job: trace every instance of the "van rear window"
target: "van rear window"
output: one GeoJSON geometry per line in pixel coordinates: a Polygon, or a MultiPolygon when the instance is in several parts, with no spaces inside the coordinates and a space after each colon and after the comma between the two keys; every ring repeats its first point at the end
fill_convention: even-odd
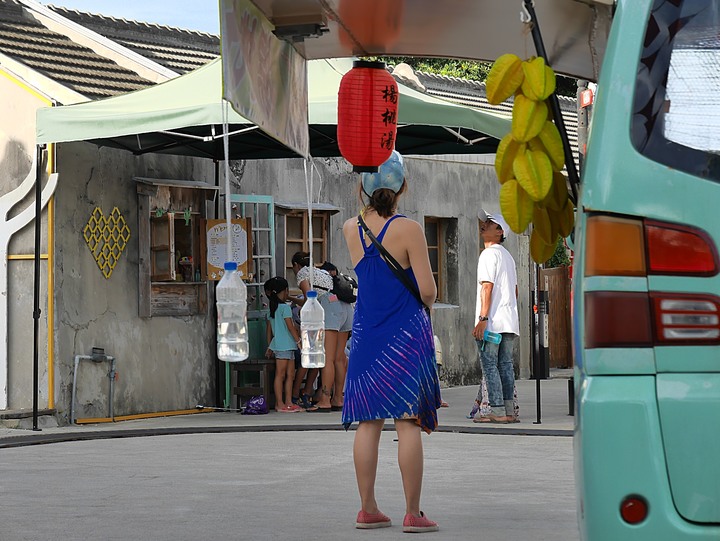
{"type": "Polygon", "coordinates": [[[634,101],[634,111],[631,135],[634,147],[642,154],[655,161],[702,178],[720,181],[720,0],[689,0],[681,1],[655,0],[646,31],[643,50],[639,65],[634,101]]]}

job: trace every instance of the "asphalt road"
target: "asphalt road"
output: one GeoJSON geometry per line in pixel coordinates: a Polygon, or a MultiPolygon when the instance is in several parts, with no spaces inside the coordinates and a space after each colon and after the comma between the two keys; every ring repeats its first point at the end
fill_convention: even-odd
{"type": "MultiPolygon", "coordinates": [[[[382,540],[407,539],[401,528],[404,506],[393,432],[383,432],[376,493],[382,510],[394,520],[393,528],[377,530],[354,530],[354,520],[359,507],[352,462],[353,432],[333,431],[257,432],[169,435],[73,441],[0,450],[0,541],[101,540],[197,541],[202,540],[382,540]]],[[[491,434],[437,433],[423,437],[426,461],[422,507],[429,517],[439,522],[441,531],[424,535],[436,540],[549,541],[577,540],[571,437],[491,434]]]]}

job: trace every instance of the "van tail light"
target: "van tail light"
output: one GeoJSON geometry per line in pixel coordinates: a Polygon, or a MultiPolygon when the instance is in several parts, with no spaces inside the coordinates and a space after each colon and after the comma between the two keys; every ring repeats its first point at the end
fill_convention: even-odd
{"type": "Polygon", "coordinates": [[[645,276],[649,274],[659,275],[714,276],[719,272],[717,250],[710,236],[700,229],[674,224],[655,221],[647,221],[610,215],[595,214],[588,217],[586,231],[585,276],[645,276]]]}
{"type": "Polygon", "coordinates": [[[688,227],[651,221],[645,221],[645,232],[648,251],[648,272],[652,274],[676,275],[712,276],[718,273],[717,254],[714,244],[708,235],[703,231],[688,227]]]}
{"type": "Polygon", "coordinates": [[[652,323],[649,299],[647,293],[601,291],[585,293],[585,348],[622,347],[648,347],[652,345],[652,323]]]}
{"type": "Polygon", "coordinates": [[[645,245],[642,221],[606,215],[593,215],[587,218],[585,253],[585,276],[643,276],[647,275],[645,261],[645,245]]]}
{"type": "MultiPolygon", "coordinates": [[[[585,348],[617,347],[649,347],[657,345],[720,345],[720,296],[698,293],[660,292],[590,291],[585,294],[585,348]]],[[[629,276],[644,277],[651,275],[708,277],[717,275],[719,270],[717,249],[710,236],[700,229],[676,224],[593,213],[587,217],[585,244],[585,276],[629,276]]]]}
{"type": "Polygon", "coordinates": [[[720,345],[720,298],[710,295],[655,292],[648,293],[605,291],[586,292],[585,301],[585,348],[627,347],[651,347],[657,345],[720,345]]]}
{"type": "Polygon", "coordinates": [[[656,342],[663,344],[715,344],[720,343],[720,298],[708,295],[677,294],[654,292],[650,294],[653,307],[656,332],[656,342]]]}

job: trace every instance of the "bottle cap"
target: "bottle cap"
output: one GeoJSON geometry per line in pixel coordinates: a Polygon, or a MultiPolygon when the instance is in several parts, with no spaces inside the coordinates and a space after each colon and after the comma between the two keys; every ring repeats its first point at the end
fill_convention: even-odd
{"type": "Polygon", "coordinates": [[[309,298],[317,298],[317,291],[313,290],[309,290],[306,294],[306,297],[309,298]]]}
{"type": "Polygon", "coordinates": [[[233,261],[229,261],[224,263],[224,270],[229,271],[236,271],[237,269],[237,263],[233,261]]]}

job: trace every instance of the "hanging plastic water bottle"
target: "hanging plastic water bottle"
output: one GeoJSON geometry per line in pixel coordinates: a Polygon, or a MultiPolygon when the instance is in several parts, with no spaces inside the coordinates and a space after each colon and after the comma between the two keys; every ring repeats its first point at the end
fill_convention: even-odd
{"type": "Polygon", "coordinates": [[[225,262],[224,266],[225,272],[216,289],[217,323],[217,355],[219,359],[228,362],[238,362],[246,360],[249,355],[248,332],[246,315],[247,309],[247,289],[245,284],[237,270],[237,264],[233,262],[225,262]]]}
{"type": "Polygon", "coordinates": [[[317,291],[311,290],[306,293],[307,298],[300,312],[301,320],[301,338],[302,342],[301,353],[301,363],[303,368],[323,368],[325,364],[324,337],[324,310],[317,298],[317,291]]]}

